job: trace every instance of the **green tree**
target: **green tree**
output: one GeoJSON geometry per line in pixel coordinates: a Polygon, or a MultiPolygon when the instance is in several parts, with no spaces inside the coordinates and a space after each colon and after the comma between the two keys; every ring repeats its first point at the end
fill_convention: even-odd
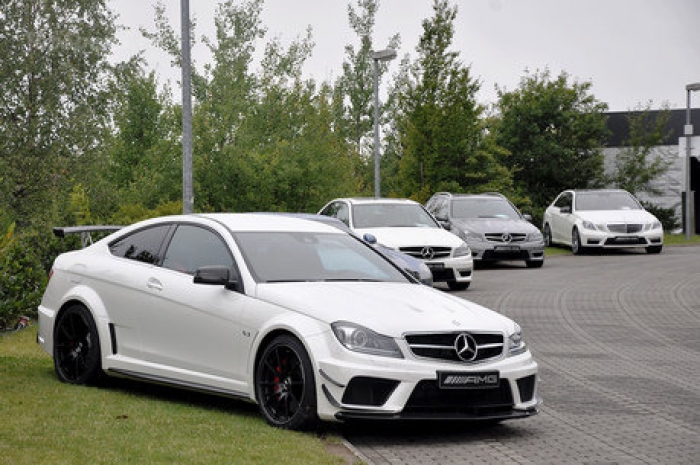
{"type": "Polygon", "coordinates": [[[533,74],[527,73],[521,80],[519,88],[511,92],[499,89],[497,108],[500,114],[493,127],[497,144],[507,149],[510,154],[500,159],[513,172],[516,184],[539,207],[546,205],[561,191],[568,188],[584,188],[599,185],[604,178],[602,144],[607,133],[605,114],[608,105],[597,100],[590,92],[591,82],[569,82],[569,77],[565,72],[553,79],[548,70],[533,74]]]}
{"type": "Polygon", "coordinates": [[[614,158],[614,170],[608,181],[614,186],[628,191],[634,194],[645,192],[655,195],[661,195],[663,190],[653,185],[656,179],[668,172],[671,163],[669,150],[659,149],[664,144],[670,133],[668,126],[671,113],[667,107],[658,112],[651,113],[651,102],[644,107],[638,107],[635,111],[628,113],[627,117],[629,128],[629,139],[625,141],[623,149],[614,158]]]}
{"type": "MultiPolygon", "coordinates": [[[[116,208],[116,203],[140,203],[149,208],[181,198],[182,169],[180,136],[181,130],[181,115],[179,106],[174,105],[167,86],[161,92],[154,72],[146,73],[143,63],[138,61],[123,69],[114,78],[113,94],[115,101],[113,108],[113,123],[115,130],[109,145],[110,164],[105,170],[105,178],[112,191],[118,194],[118,199],[112,199],[109,210],[113,212],[116,208]]],[[[107,216],[105,211],[102,217],[107,216]]]]}
{"type": "MultiPolygon", "coordinates": [[[[374,109],[373,92],[374,75],[372,54],[374,49],[372,36],[376,20],[376,14],[380,5],[379,0],[356,0],[356,5],[348,4],[348,16],[350,25],[360,41],[357,49],[352,43],[345,46],[346,59],[343,63],[343,75],[335,82],[335,91],[339,93],[343,102],[342,127],[346,137],[354,146],[357,152],[368,155],[369,150],[362,150],[367,144],[362,142],[372,133],[374,109]]],[[[398,34],[390,38],[386,48],[397,49],[401,43],[398,34]]],[[[388,71],[388,63],[380,62],[378,68],[379,80],[388,71]]]]}
{"type": "Polygon", "coordinates": [[[107,128],[107,97],[105,84],[110,70],[107,58],[115,41],[114,15],[103,0],[5,0],[0,9],[0,112],[0,170],[3,174],[0,187],[3,208],[9,211],[10,220],[17,220],[18,231],[51,214],[56,201],[65,197],[75,180],[90,170],[93,159],[100,154],[101,144],[107,128]]]}
{"type": "Polygon", "coordinates": [[[496,160],[492,152],[484,149],[483,107],[477,103],[476,98],[480,85],[472,76],[470,67],[460,61],[458,52],[450,50],[454,35],[454,23],[457,13],[457,6],[451,6],[447,0],[433,0],[434,17],[423,21],[423,32],[417,49],[418,59],[413,65],[407,61],[402,62],[402,70],[396,81],[397,100],[395,117],[397,121],[398,140],[401,152],[398,164],[398,194],[424,200],[433,192],[439,190],[466,191],[478,191],[496,187],[508,182],[509,174],[496,160]]]}

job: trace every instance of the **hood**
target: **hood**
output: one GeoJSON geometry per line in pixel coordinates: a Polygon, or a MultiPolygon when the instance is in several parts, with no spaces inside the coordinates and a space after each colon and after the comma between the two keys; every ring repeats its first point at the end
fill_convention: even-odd
{"type": "Polygon", "coordinates": [[[513,332],[514,324],[510,319],[474,303],[455,297],[433,288],[418,284],[375,282],[305,282],[301,283],[279,283],[259,284],[257,288],[257,298],[289,309],[330,324],[336,321],[349,321],[366,327],[381,334],[396,338],[402,337],[405,332],[431,331],[479,330],[513,332]]]}
{"type": "Polygon", "coordinates": [[[385,228],[375,228],[355,229],[355,232],[361,237],[366,233],[373,234],[376,238],[378,243],[388,247],[395,248],[417,246],[415,247],[432,246],[444,246],[454,248],[461,245],[462,240],[455,235],[445,229],[434,227],[387,227],[385,228]]]}
{"type": "Polygon", "coordinates": [[[577,211],[576,215],[582,219],[589,221],[595,224],[612,223],[651,223],[658,220],[655,216],[645,210],[611,210],[609,211],[577,211]]]}
{"type": "Polygon", "coordinates": [[[534,225],[525,220],[516,220],[508,218],[463,218],[452,220],[453,226],[459,229],[479,233],[533,233],[539,231],[534,225]]]}

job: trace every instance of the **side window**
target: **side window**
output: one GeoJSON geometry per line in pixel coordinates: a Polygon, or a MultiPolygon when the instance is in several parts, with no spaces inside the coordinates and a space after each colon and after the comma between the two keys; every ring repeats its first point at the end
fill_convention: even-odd
{"type": "Polygon", "coordinates": [[[570,193],[564,193],[556,200],[555,205],[556,207],[561,208],[568,206],[571,207],[572,203],[572,197],[570,193]]]}
{"type": "Polygon", "coordinates": [[[449,219],[450,215],[449,207],[451,203],[445,197],[441,197],[436,205],[435,212],[433,213],[435,217],[440,219],[445,220],[449,219]]]}
{"type": "Polygon", "coordinates": [[[343,202],[333,202],[322,210],[320,213],[322,215],[328,216],[336,218],[340,220],[344,223],[349,226],[349,216],[348,209],[347,205],[343,202]]]}
{"type": "Polygon", "coordinates": [[[346,204],[344,203],[338,203],[337,206],[336,217],[344,223],[349,226],[349,210],[346,204]]]}
{"type": "Polygon", "coordinates": [[[193,275],[197,268],[204,266],[220,265],[228,268],[233,272],[233,261],[227,246],[219,236],[210,230],[191,225],[180,225],[175,232],[165,254],[162,267],[193,275]]]}
{"type": "Polygon", "coordinates": [[[110,250],[113,255],[146,263],[157,264],[160,260],[159,251],[166,235],[171,225],[162,225],[140,230],[121,239],[115,242],[110,245],[110,250]]]}

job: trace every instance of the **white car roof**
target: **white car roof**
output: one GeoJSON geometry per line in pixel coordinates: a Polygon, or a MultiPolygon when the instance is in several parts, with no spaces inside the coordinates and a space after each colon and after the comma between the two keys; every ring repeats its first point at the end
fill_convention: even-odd
{"type": "Polygon", "coordinates": [[[325,232],[345,234],[336,227],[316,221],[281,215],[253,213],[207,213],[205,214],[178,215],[159,217],[143,221],[130,226],[124,230],[136,229],[149,224],[188,221],[197,223],[208,224],[215,222],[223,225],[232,231],[258,231],[262,232],[275,231],[325,232]]]}

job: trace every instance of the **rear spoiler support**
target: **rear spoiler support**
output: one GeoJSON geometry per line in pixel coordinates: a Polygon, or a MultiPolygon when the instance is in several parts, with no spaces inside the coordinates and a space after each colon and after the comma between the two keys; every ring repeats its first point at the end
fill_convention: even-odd
{"type": "Polygon", "coordinates": [[[106,232],[114,232],[120,230],[124,226],[108,225],[97,225],[93,226],[83,226],[61,227],[54,227],[53,232],[56,237],[62,238],[70,234],[80,234],[82,247],[85,248],[93,243],[91,233],[106,232]]]}

